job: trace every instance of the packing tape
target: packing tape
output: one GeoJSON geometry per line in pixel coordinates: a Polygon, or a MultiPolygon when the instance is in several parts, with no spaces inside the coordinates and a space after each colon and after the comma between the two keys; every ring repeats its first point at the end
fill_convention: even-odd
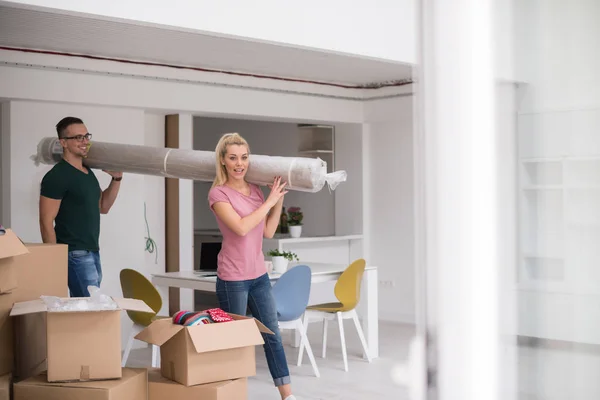
{"type": "Polygon", "coordinates": [[[287,184],[288,188],[291,188],[292,186],[291,173],[294,165],[295,165],[297,158],[293,158],[290,164],[290,166],[288,170],[288,177],[287,184]]]}
{"type": "Polygon", "coordinates": [[[81,367],[80,377],[80,381],[81,380],[85,381],[90,380],[90,367],[86,365],[81,367]]]}
{"type": "Polygon", "coordinates": [[[163,166],[164,174],[167,175],[167,161],[170,153],[173,149],[172,148],[168,150],[166,154],[163,162],[163,166]]]}

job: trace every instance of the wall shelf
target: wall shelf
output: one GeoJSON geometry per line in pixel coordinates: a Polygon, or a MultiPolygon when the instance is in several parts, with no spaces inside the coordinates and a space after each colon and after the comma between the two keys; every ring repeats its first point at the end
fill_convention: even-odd
{"type": "Polygon", "coordinates": [[[299,144],[298,149],[298,155],[310,157],[320,158],[327,163],[327,172],[329,173],[335,171],[335,126],[319,125],[298,125],[299,144]]]}
{"type": "MultiPolygon", "coordinates": [[[[588,154],[549,154],[545,158],[543,152],[547,149],[561,149],[559,144],[550,147],[543,141],[539,143],[525,143],[524,149],[535,150],[539,157],[522,157],[518,163],[519,197],[519,255],[517,289],[529,291],[567,294],[600,293],[600,269],[596,267],[600,254],[600,175],[600,155],[588,154]]],[[[568,140],[569,135],[565,134],[563,139],[568,140]]],[[[528,132],[518,133],[526,136],[528,132]]],[[[566,143],[562,148],[568,149],[566,143]]]]}

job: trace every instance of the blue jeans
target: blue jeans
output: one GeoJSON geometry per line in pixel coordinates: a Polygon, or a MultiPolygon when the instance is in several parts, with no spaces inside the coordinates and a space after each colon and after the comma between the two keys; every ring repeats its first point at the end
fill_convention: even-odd
{"type": "Polygon", "coordinates": [[[264,342],[263,346],[268,366],[275,385],[279,386],[291,383],[287,362],[278,325],[278,319],[275,301],[271,291],[271,286],[268,274],[264,274],[260,277],[252,280],[236,281],[224,281],[217,278],[216,291],[221,310],[240,315],[245,315],[248,306],[253,316],[271,330],[275,334],[262,334],[264,342]]]}
{"type": "Polygon", "coordinates": [[[79,250],[75,250],[68,253],[68,285],[71,297],[90,297],[88,286],[93,286],[100,287],[102,279],[102,273],[99,252],[95,251],[79,250]]]}

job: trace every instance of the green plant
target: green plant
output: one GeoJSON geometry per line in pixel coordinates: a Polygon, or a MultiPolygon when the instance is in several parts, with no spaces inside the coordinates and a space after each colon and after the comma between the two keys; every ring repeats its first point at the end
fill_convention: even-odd
{"type": "Polygon", "coordinates": [[[281,256],[285,258],[289,261],[293,261],[294,259],[299,262],[299,259],[296,253],[294,253],[287,251],[280,251],[277,249],[273,249],[268,251],[267,255],[271,257],[281,256]]]}
{"type": "Polygon", "coordinates": [[[288,225],[291,226],[298,226],[302,225],[303,215],[303,214],[300,207],[290,207],[288,210],[288,225]]]}

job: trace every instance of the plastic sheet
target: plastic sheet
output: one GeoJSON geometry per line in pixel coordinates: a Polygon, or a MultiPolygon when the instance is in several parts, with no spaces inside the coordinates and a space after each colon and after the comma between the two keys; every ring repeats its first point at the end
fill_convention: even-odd
{"type": "MultiPolygon", "coordinates": [[[[212,182],[215,177],[215,153],[211,151],[161,148],[137,145],[118,144],[102,142],[92,142],[84,164],[91,168],[147,175],[212,182]]],[[[282,176],[289,190],[309,192],[318,192],[327,184],[332,191],[348,177],[345,171],[327,172],[327,163],[319,158],[287,157],[257,155],[253,154],[246,177],[248,182],[263,186],[271,184],[275,176],[282,176]]],[[[31,157],[37,165],[42,164],[52,165],[61,160],[62,148],[58,138],[43,138],[38,145],[37,154],[31,157]]]]}
{"type": "Polygon", "coordinates": [[[118,305],[111,297],[101,292],[101,290],[94,286],[87,286],[90,293],[90,298],[61,298],[53,296],[42,296],[40,297],[45,304],[49,312],[64,312],[87,311],[118,310],[118,305]]]}

